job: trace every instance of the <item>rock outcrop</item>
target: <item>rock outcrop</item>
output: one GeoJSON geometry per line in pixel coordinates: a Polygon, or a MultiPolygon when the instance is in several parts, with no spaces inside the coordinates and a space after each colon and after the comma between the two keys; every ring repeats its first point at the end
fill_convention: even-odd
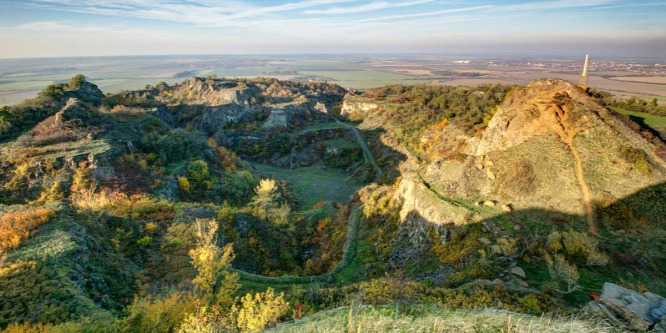
{"type": "Polygon", "coordinates": [[[588,310],[601,314],[616,322],[623,322],[631,328],[640,331],[645,331],[653,327],[657,323],[666,321],[666,299],[658,295],[648,292],[641,294],[635,291],[610,283],[605,283],[602,288],[602,293],[599,301],[592,301],[588,306],[588,310]]]}
{"type": "Polygon", "coordinates": [[[340,115],[344,117],[348,117],[352,115],[357,113],[364,114],[378,109],[380,107],[375,103],[367,102],[363,102],[353,101],[346,98],[343,102],[342,107],[340,111],[340,115]]]}

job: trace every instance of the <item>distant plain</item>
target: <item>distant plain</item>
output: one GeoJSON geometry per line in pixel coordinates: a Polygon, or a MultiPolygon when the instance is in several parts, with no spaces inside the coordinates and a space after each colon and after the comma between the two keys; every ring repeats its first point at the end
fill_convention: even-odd
{"type": "MultiPolygon", "coordinates": [[[[438,56],[363,56],[359,55],[313,56],[172,56],[11,59],[0,60],[0,105],[10,105],[35,96],[48,84],[67,82],[73,75],[81,73],[107,93],[138,89],[161,82],[172,84],[181,82],[193,76],[211,76],[244,78],[263,76],[285,80],[334,82],[348,89],[366,89],[391,83],[414,84],[472,85],[498,83],[525,84],[534,79],[548,77],[577,81],[580,68],[578,59],[558,60],[519,61],[508,59],[438,56]]],[[[659,103],[666,103],[666,75],[663,71],[652,74],[637,73],[627,70],[596,69],[594,60],[591,65],[590,86],[620,96],[639,96],[646,99],[658,98],[659,103]]]]}

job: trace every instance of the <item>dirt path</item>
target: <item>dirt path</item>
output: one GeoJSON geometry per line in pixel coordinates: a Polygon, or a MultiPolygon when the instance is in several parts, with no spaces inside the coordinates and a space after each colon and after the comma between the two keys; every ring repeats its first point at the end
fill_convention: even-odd
{"type": "Polygon", "coordinates": [[[582,161],[579,156],[577,151],[573,145],[573,134],[570,143],[568,143],[573,156],[576,161],[576,171],[579,184],[582,192],[587,215],[587,219],[589,226],[589,232],[596,236],[600,236],[597,231],[594,220],[594,212],[591,203],[590,191],[584,179],[582,164],[582,161]]]}
{"type": "Polygon", "coordinates": [[[576,134],[576,130],[572,128],[568,120],[568,113],[559,105],[557,105],[556,116],[561,128],[558,134],[559,134],[561,141],[567,144],[576,162],[576,172],[577,178],[583,197],[587,220],[589,227],[589,232],[596,236],[600,236],[596,228],[594,220],[594,213],[591,202],[591,198],[589,188],[585,182],[582,164],[582,161],[574,145],[574,138],[576,134]]]}

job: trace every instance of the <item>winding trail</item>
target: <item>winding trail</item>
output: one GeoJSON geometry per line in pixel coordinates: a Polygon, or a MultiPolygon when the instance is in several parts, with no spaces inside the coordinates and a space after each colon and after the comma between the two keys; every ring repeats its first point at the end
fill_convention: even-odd
{"type": "Polygon", "coordinates": [[[586,183],[584,177],[582,165],[582,161],[578,153],[573,144],[573,138],[576,134],[570,133],[569,138],[566,142],[570,149],[573,156],[576,161],[576,171],[579,184],[581,191],[583,195],[584,204],[586,209],[586,213],[587,219],[589,226],[589,232],[596,236],[600,236],[596,228],[594,220],[594,212],[591,203],[591,198],[589,188],[586,183]]]}
{"type": "Polygon", "coordinates": [[[571,125],[568,118],[569,118],[567,111],[558,104],[555,111],[555,115],[558,122],[561,127],[558,133],[562,142],[568,146],[576,162],[576,172],[577,178],[583,197],[583,202],[585,207],[587,220],[589,227],[589,232],[594,235],[599,237],[600,236],[596,228],[594,220],[594,213],[591,202],[590,190],[585,181],[583,172],[582,161],[574,145],[574,138],[576,135],[576,130],[571,125]]]}

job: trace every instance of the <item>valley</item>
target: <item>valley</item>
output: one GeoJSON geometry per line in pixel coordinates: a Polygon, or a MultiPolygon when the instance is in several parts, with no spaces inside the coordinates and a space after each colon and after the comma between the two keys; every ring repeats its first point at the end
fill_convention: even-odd
{"type": "MultiPolygon", "coordinates": [[[[660,105],[623,99],[595,90],[586,90],[560,79],[538,79],[525,85],[489,84],[461,86],[392,83],[362,91],[346,89],[335,83],[252,78],[191,77],[108,94],[86,76],[78,75],[64,82],[48,85],[34,98],[0,109],[0,321],[0,328],[10,331],[176,331],[194,323],[209,325],[213,331],[259,331],[242,311],[262,311],[269,319],[259,325],[279,331],[315,331],[324,323],[332,332],[376,324],[405,330],[404,321],[424,319],[438,331],[449,331],[457,318],[479,320],[479,330],[548,330],[540,320],[546,313],[560,331],[620,331],[659,323],[618,315],[616,323],[598,313],[605,303],[588,303],[590,295],[608,289],[608,283],[666,296],[665,259],[666,146],[660,133],[660,105]],[[638,123],[626,109],[653,112],[638,123]]],[[[307,63],[313,73],[321,63],[307,63]]]]}

